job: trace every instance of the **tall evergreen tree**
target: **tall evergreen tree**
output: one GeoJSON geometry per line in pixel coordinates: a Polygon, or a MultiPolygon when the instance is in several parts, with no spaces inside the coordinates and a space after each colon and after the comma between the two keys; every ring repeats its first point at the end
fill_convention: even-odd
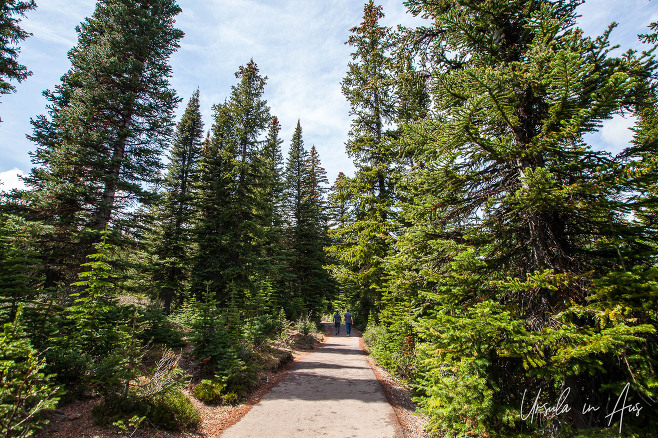
{"type": "Polygon", "coordinates": [[[32,35],[19,27],[20,19],[28,11],[36,8],[36,4],[34,0],[0,0],[0,94],[8,94],[15,91],[15,87],[8,82],[8,80],[15,80],[20,82],[26,79],[32,73],[23,65],[19,64],[17,60],[20,50],[17,46],[13,46],[32,35]]]}
{"type": "Polygon", "coordinates": [[[393,158],[390,132],[387,128],[396,118],[393,77],[391,73],[391,61],[389,54],[391,40],[388,29],[378,23],[384,16],[381,6],[377,6],[370,0],[364,7],[363,23],[351,29],[352,34],[347,42],[354,50],[348,72],[342,83],[342,91],[350,103],[353,119],[347,147],[348,155],[353,159],[356,169],[355,176],[350,179],[351,202],[354,206],[354,222],[350,227],[333,229],[331,235],[337,243],[329,248],[329,253],[344,264],[347,269],[333,270],[347,275],[338,279],[343,282],[349,282],[357,286],[355,309],[358,313],[365,315],[378,306],[384,281],[383,261],[390,249],[392,241],[391,231],[392,209],[394,201],[392,168],[393,158]]]}
{"type": "Polygon", "coordinates": [[[287,258],[283,240],[284,236],[283,197],[284,188],[283,173],[283,160],[281,150],[281,145],[283,141],[279,136],[281,127],[278,119],[275,115],[270,122],[265,143],[259,159],[263,161],[261,182],[263,194],[263,211],[265,238],[263,246],[265,251],[264,255],[268,263],[265,273],[273,284],[278,303],[282,306],[285,301],[283,294],[285,282],[284,278],[285,262],[287,258]]]}
{"type": "Polygon", "coordinates": [[[286,183],[287,241],[289,253],[288,274],[287,278],[289,298],[287,308],[288,314],[295,319],[303,312],[312,312],[317,319],[326,308],[326,300],[333,290],[334,286],[324,266],[327,262],[323,248],[327,243],[327,214],[325,210],[326,173],[321,164],[317,150],[313,146],[310,153],[304,147],[301,124],[299,120],[292,139],[285,171],[286,183]]]}
{"type": "Polygon", "coordinates": [[[78,245],[76,240],[87,241],[80,234],[85,229],[102,230],[113,224],[127,231],[138,225],[130,220],[130,206],[137,202],[149,202],[152,197],[152,183],[159,179],[160,158],[171,133],[173,111],[178,101],[168,82],[172,72],[167,59],[177,48],[183,33],[174,27],[174,18],[181,10],[174,0],[103,0],[98,2],[94,14],[78,27],[78,44],[68,53],[72,66],[54,90],[43,93],[49,102],[47,116],[40,116],[33,120],[34,132],[31,138],[38,146],[33,156],[34,168],[26,181],[31,190],[32,204],[39,218],[57,227],[58,232],[47,245],[50,274],[47,281],[51,285],[65,273],[70,280],[72,270],[67,261],[74,266],[92,249],[89,244],[78,245]]]}
{"type": "Polygon", "coordinates": [[[163,198],[156,211],[156,228],[152,252],[157,258],[153,269],[155,283],[159,293],[159,298],[163,300],[165,312],[169,313],[172,302],[184,289],[187,278],[190,257],[191,231],[194,207],[194,189],[199,179],[199,164],[203,143],[203,123],[201,117],[199,101],[199,91],[198,88],[190,99],[186,110],[177,127],[169,157],[170,161],[163,188],[163,198]]]}
{"type": "Polygon", "coordinates": [[[234,240],[233,233],[235,229],[235,206],[233,196],[235,189],[235,175],[236,145],[229,140],[233,137],[234,126],[228,106],[226,103],[213,106],[214,120],[210,136],[205,142],[201,157],[200,170],[200,178],[195,198],[197,213],[196,222],[193,230],[196,249],[191,277],[193,290],[196,296],[201,298],[206,289],[222,299],[222,304],[226,304],[227,298],[225,294],[228,283],[227,277],[224,271],[230,265],[234,249],[229,244],[234,240]]]}
{"type": "Polygon", "coordinates": [[[524,422],[517,413],[526,388],[540,394],[538,404],[554,400],[569,386],[571,406],[601,405],[618,396],[627,382],[633,382],[633,403],[655,395],[655,374],[650,371],[656,352],[654,298],[653,257],[639,235],[651,240],[631,218],[627,194],[639,189],[628,184],[623,158],[594,150],[583,137],[617,112],[636,111],[653,64],[630,53],[620,58],[611,57],[607,33],[596,39],[585,38],[574,26],[578,1],[550,1],[482,2],[471,0],[425,2],[407,1],[410,10],[433,21],[431,27],[417,29],[409,38],[432,64],[432,96],[436,105],[430,116],[407,131],[404,141],[415,146],[417,165],[400,186],[402,215],[411,225],[400,238],[390,265],[397,288],[420,295],[414,306],[420,314],[420,377],[421,405],[430,416],[432,431],[450,436],[527,432],[530,428],[552,433],[581,427],[609,425],[606,418],[574,409],[565,415],[524,422]]]}
{"type": "Polygon", "coordinates": [[[329,220],[328,224],[330,228],[343,228],[352,222],[349,192],[349,179],[343,172],[339,172],[334,184],[330,187],[328,197],[328,210],[329,220]]]}
{"type": "Polygon", "coordinates": [[[306,193],[306,188],[304,184],[304,177],[308,171],[307,165],[308,157],[308,153],[304,146],[300,121],[299,119],[293,135],[288,153],[285,172],[285,210],[289,226],[294,226],[301,220],[302,212],[302,206],[306,193]]]}
{"type": "Polygon", "coordinates": [[[232,88],[231,97],[223,104],[215,107],[215,120],[209,147],[203,154],[201,183],[198,208],[200,216],[196,232],[199,248],[195,278],[195,291],[199,294],[206,290],[207,281],[212,283],[211,289],[222,303],[226,303],[230,297],[236,298],[239,305],[256,287],[256,278],[266,271],[268,263],[264,254],[264,238],[267,222],[272,219],[268,207],[271,203],[271,192],[264,180],[271,181],[271,174],[266,170],[272,168],[270,161],[261,158],[267,143],[263,137],[272,119],[266,102],[262,97],[267,77],[260,76],[257,64],[252,60],[245,66],[241,66],[235,76],[240,82],[232,88]]]}
{"type": "Polygon", "coordinates": [[[316,147],[312,146],[307,159],[308,172],[306,177],[308,189],[305,211],[307,215],[303,220],[303,224],[300,235],[306,237],[306,242],[303,251],[300,255],[304,260],[305,264],[306,277],[304,283],[306,291],[305,295],[308,308],[318,318],[328,310],[328,299],[335,295],[336,287],[335,282],[325,267],[328,263],[328,258],[323,248],[329,244],[328,229],[328,214],[327,201],[328,181],[325,170],[322,166],[316,147]]]}
{"type": "Polygon", "coordinates": [[[287,274],[285,278],[288,297],[286,311],[289,317],[298,318],[306,309],[303,290],[303,279],[300,273],[300,246],[299,231],[303,222],[305,204],[304,204],[307,193],[307,188],[305,184],[305,178],[308,172],[307,162],[308,154],[304,147],[301,125],[299,119],[291,141],[285,168],[284,206],[286,225],[286,241],[289,252],[287,264],[288,264],[287,274]]]}

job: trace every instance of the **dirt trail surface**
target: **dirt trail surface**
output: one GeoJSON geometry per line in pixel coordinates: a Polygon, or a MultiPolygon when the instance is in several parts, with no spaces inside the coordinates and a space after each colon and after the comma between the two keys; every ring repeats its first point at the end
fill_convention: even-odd
{"type": "Polygon", "coordinates": [[[346,337],[344,325],[339,336],[329,336],[321,347],[303,357],[283,380],[266,395],[238,423],[223,431],[222,438],[285,437],[310,437],[333,436],[366,438],[371,437],[403,437],[393,409],[387,401],[380,385],[359,346],[359,336],[346,337]]]}

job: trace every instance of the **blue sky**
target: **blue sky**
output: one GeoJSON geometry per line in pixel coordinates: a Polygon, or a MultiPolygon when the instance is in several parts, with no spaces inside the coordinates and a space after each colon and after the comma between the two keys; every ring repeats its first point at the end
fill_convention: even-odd
{"type": "MultiPolygon", "coordinates": [[[[356,0],[178,0],[184,12],[178,16],[177,26],[186,33],[179,50],[171,59],[173,70],[172,85],[183,99],[177,113],[181,113],[189,97],[196,88],[200,87],[202,112],[207,130],[211,123],[211,105],[224,101],[235,81],[234,72],[253,57],[262,74],[269,77],[265,95],[273,115],[277,115],[281,122],[285,153],[296,123],[300,118],[306,146],[316,145],[331,182],[341,170],[350,175],[354,168],[343,150],[350,124],[349,107],[339,89],[350,58],[350,47],[345,45],[350,29],[361,21],[364,2],[356,0]]],[[[0,179],[5,190],[19,185],[16,174],[28,172],[31,167],[29,152],[35,148],[24,136],[31,131],[30,118],[45,112],[45,101],[41,95],[42,90],[54,87],[70,65],[65,53],[76,44],[75,26],[92,13],[95,5],[92,0],[37,0],[38,9],[30,12],[21,25],[34,35],[21,44],[22,50],[19,61],[33,71],[33,75],[17,86],[16,94],[0,96],[0,179]]],[[[578,9],[582,16],[579,23],[587,35],[599,35],[613,21],[620,23],[611,40],[625,49],[639,47],[636,34],[646,32],[648,23],[658,20],[658,0],[590,0],[578,9]]],[[[587,138],[597,148],[617,152],[629,141],[632,120],[617,117],[604,125],[600,132],[587,138]]],[[[412,25],[418,21],[408,14],[401,0],[378,1],[383,6],[386,16],[384,25],[412,25]]]]}

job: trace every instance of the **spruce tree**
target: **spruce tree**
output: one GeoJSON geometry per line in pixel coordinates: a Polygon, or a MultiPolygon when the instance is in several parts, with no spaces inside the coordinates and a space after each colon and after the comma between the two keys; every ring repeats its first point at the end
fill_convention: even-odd
{"type": "Polygon", "coordinates": [[[199,217],[196,232],[199,249],[196,259],[194,290],[199,296],[205,291],[208,284],[220,303],[226,304],[231,297],[237,300],[236,305],[241,308],[247,295],[256,291],[257,278],[267,271],[268,262],[264,256],[266,228],[271,216],[271,175],[272,163],[263,157],[263,149],[267,146],[264,136],[272,120],[266,101],[262,97],[267,77],[260,76],[257,64],[252,60],[245,66],[241,66],[235,76],[240,82],[232,88],[230,98],[223,104],[215,107],[215,119],[209,146],[203,153],[198,205],[199,217]]]}
{"type": "Polygon", "coordinates": [[[23,65],[19,64],[17,60],[20,50],[17,46],[13,46],[32,35],[19,27],[20,17],[24,17],[25,13],[36,8],[36,4],[34,0],[0,0],[0,94],[8,94],[15,91],[15,87],[8,82],[8,80],[14,80],[21,82],[27,78],[32,73],[23,65]]]}
{"type": "Polygon", "coordinates": [[[98,2],[93,15],[78,26],[78,44],[68,53],[72,66],[53,91],[43,92],[49,102],[47,116],[42,115],[33,120],[34,131],[31,138],[38,146],[32,157],[35,167],[27,178],[34,211],[46,222],[55,226],[57,231],[44,248],[49,269],[48,282],[50,286],[63,277],[72,280],[75,266],[92,250],[88,239],[81,234],[84,229],[99,231],[109,226],[119,226],[127,232],[139,226],[131,220],[130,207],[152,201],[153,185],[158,179],[161,166],[160,157],[168,142],[172,126],[172,114],[178,100],[168,83],[172,72],[167,59],[177,48],[183,33],[174,27],[174,18],[181,10],[174,0],[103,0],[98,2]]]}
{"type": "Polygon", "coordinates": [[[306,241],[300,256],[305,261],[305,277],[303,281],[305,292],[304,294],[308,309],[313,312],[315,318],[319,319],[323,312],[328,311],[328,299],[335,294],[336,286],[334,281],[325,267],[328,263],[328,258],[323,248],[329,244],[328,231],[328,215],[326,199],[328,182],[325,169],[322,167],[319,155],[316,148],[312,146],[307,159],[308,172],[306,176],[307,192],[306,206],[304,210],[306,214],[300,225],[300,237],[305,237],[306,241]]]}
{"type": "Polygon", "coordinates": [[[275,115],[271,120],[263,149],[259,159],[263,162],[261,182],[263,194],[264,232],[265,230],[264,248],[265,252],[264,256],[268,263],[265,273],[274,286],[274,292],[279,305],[283,306],[285,299],[283,295],[285,281],[284,277],[286,254],[284,243],[284,226],[283,207],[284,199],[283,160],[281,150],[281,145],[283,141],[279,136],[281,127],[278,119],[275,115]]]}
{"type": "Polygon", "coordinates": [[[200,169],[200,176],[195,198],[196,215],[193,236],[196,248],[191,276],[192,290],[197,298],[201,299],[206,291],[210,291],[222,305],[227,305],[226,289],[228,285],[228,276],[225,271],[230,264],[236,249],[229,244],[235,239],[233,233],[236,226],[234,196],[235,190],[236,144],[232,142],[234,127],[228,105],[225,103],[214,106],[213,124],[210,136],[205,141],[201,156],[200,169]]]}
{"type": "Polygon", "coordinates": [[[393,77],[391,71],[391,59],[389,55],[391,41],[389,30],[378,23],[384,16],[381,6],[376,6],[372,0],[364,5],[363,22],[352,29],[347,43],[354,48],[348,72],[342,83],[342,90],[350,104],[350,113],[353,117],[347,148],[348,155],[353,159],[356,169],[355,176],[349,180],[351,197],[350,201],[354,206],[354,222],[348,228],[338,228],[331,231],[332,239],[338,243],[328,248],[329,254],[343,263],[345,269],[333,270],[343,274],[338,280],[356,285],[355,301],[352,306],[356,312],[365,316],[378,307],[384,282],[383,261],[390,249],[392,241],[391,226],[394,199],[393,186],[393,156],[390,125],[396,118],[393,77]]]}
{"type": "MultiPolygon", "coordinates": [[[[430,416],[432,431],[450,436],[465,434],[481,436],[499,433],[570,431],[579,427],[608,426],[604,415],[584,414],[578,409],[530,423],[517,415],[525,389],[540,392],[539,403],[554,401],[569,386],[571,406],[600,405],[620,393],[626,382],[633,382],[633,403],[655,395],[655,375],[650,370],[655,360],[655,312],[648,310],[654,303],[653,257],[640,235],[653,241],[632,218],[628,194],[640,188],[627,178],[625,155],[616,156],[594,150],[583,137],[616,113],[639,110],[653,65],[631,53],[613,58],[608,41],[612,27],[598,39],[585,38],[574,26],[578,1],[479,2],[471,0],[428,2],[407,1],[410,11],[432,21],[432,27],[415,29],[407,40],[431,65],[432,98],[436,106],[428,118],[407,129],[403,142],[414,145],[416,165],[399,186],[402,218],[410,224],[396,245],[396,253],[389,265],[397,288],[420,297],[413,303],[421,319],[414,325],[422,332],[419,350],[421,405],[430,416]]],[[[647,148],[656,143],[642,142],[647,148]]]]}
{"type": "Polygon", "coordinates": [[[155,265],[151,267],[159,297],[163,302],[165,312],[169,314],[172,302],[176,297],[180,297],[186,286],[190,257],[191,232],[194,202],[194,190],[199,178],[199,164],[203,143],[203,123],[201,118],[198,89],[190,99],[187,108],[178,125],[169,155],[169,164],[163,187],[163,199],[156,208],[156,225],[152,253],[156,256],[155,265]]]}
{"type": "Polygon", "coordinates": [[[287,277],[289,298],[287,308],[288,314],[293,318],[298,318],[304,312],[311,312],[317,319],[326,309],[326,300],[334,290],[334,284],[323,266],[328,263],[323,249],[327,242],[327,214],[325,206],[326,173],[321,165],[318,153],[313,145],[310,153],[304,149],[301,124],[299,120],[292,139],[285,171],[286,180],[287,243],[289,252],[288,273],[287,277]]]}
{"type": "Polygon", "coordinates": [[[304,147],[301,125],[299,119],[291,141],[286,164],[285,172],[284,207],[286,223],[286,239],[289,252],[288,266],[286,278],[286,288],[288,295],[286,310],[287,315],[293,319],[300,317],[302,313],[308,310],[305,306],[303,292],[303,279],[301,275],[300,258],[301,252],[299,232],[302,228],[307,190],[305,183],[305,178],[308,173],[308,153],[304,147]]]}

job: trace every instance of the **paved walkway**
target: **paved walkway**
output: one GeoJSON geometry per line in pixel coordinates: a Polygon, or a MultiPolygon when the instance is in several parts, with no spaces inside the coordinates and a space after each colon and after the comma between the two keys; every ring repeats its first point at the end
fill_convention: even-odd
{"type": "Polygon", "coordinates": [[[329,336],[321,347],[301,358],[285,378],[266,395],[238,423],[224,431],[221,437],[230,438],[321,437],[326,436],[336,437],[391,438],[402,436],[392,408],[388,403],[380,386],[367,362],[366,357],[359,347],[358,336],[347,337],[343,325],[340,336],[329,336]]]}

